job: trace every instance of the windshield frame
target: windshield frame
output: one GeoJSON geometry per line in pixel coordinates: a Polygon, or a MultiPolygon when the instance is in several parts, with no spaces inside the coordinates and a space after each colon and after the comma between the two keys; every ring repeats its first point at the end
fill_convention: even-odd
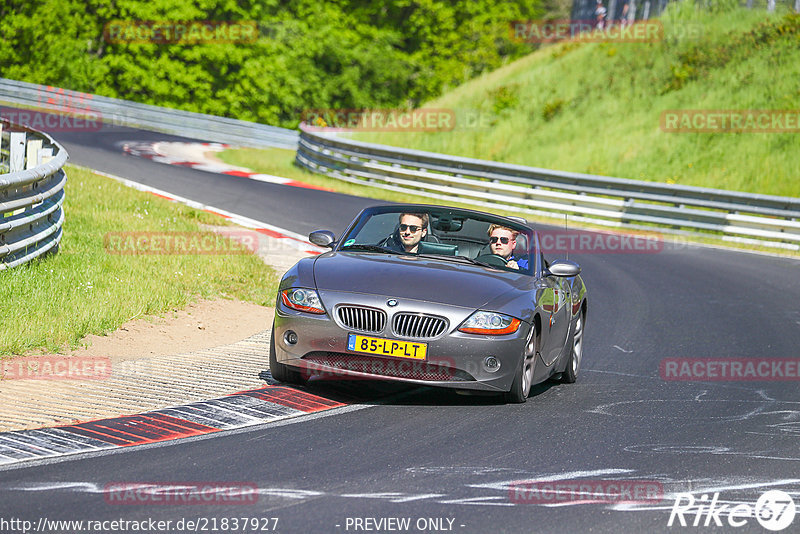
{"type": "MultiPolygon", "coordinates": [[[[526,235],[528,242],[527,252],[529,265],[527,269],[520,270],[520,274],[538,275],[541,271],[538,236],[536,231],[528,224],[524,224],[519,220],[480,211],[436,205],[414,204],[374,205],[364,209],[358,214],[336,242],[333,252],[350,252],[346,247],[354,244],[345,245],[350,239],[354,239],[361,231],[369,220],[376,215],[395,213],[399,217],[400,213],[419,212],[428,213],[431,218],[439,220],[442,216],[463,217],[490,224],[498,224],[512,229],[526,235]]],[[[424,257],[431,259],[440,259],[447,261],[450,256],[423,253],[424,257]]],[[[397,251],[386,252],[400,255],[419,256],[421,253],[409,253],[397,251]]],[[[504,272],[514,272],[514,269],[499,268],[504,272]]]]}

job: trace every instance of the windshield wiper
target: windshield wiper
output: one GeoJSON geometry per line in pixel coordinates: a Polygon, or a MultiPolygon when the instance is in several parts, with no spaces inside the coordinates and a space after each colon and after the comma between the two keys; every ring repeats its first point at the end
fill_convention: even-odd
{"type": "Polygon", "coordinates": [[[397,254],[398,251],[385,247],[377,245],[365,244],[353,244],[351,245],[344,246],[339,249],[341,251],[358,251],[379,252],[397,254]]]}

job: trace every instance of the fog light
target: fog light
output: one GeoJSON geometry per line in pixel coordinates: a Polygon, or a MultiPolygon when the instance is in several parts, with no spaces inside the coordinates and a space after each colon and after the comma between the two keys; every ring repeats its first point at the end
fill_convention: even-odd
{"type": "Polygon", "coordinates": [[[500,362],[495,356],[489,356],[485,358],[483,364],[484,368],[487,372],[494,373],[500,369],[500,362]]]}
{"type": "Polygon", "coordinates": [[[284,335],[284,339],[286,343],[290,345],[294,345],[298,342],[298,338],[297,334],[293,331],[289,330],[284,335]]]}

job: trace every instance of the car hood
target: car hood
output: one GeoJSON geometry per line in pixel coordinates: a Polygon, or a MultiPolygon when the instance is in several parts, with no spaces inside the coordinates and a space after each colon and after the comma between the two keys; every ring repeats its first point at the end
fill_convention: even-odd
{"type": "Polygon", "coordinates": [[[415,299],[470,308],[479,308],[489,301],[509,292],[522,290],[530,286],[533,280],[531,276],[452,261],[422,258],[417,256],[402,256],[377,253],[363,253],[337,252],[319,256],[314,263],[314,277],[316,286],[321,290],[344,291],[379,295],[389,297],[415,299]]]}

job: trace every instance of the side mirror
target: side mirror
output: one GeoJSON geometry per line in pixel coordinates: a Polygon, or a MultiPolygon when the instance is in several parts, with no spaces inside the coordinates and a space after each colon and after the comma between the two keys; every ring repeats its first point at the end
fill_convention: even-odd
{"type": "Polygon", "coordinates": [[[548,274],[559,277],[573,277],[578,275],[582,271],[579,265],[573,262],[565,260],[556,260],[549,265],[548,274]]]}
{"type": "Polygon", "coordinates": [[[333,248],[335,240],[335,234],[328,230],[317,230],[309,233],[309,238],[310,242],[316,245],[324,247],[333,248]]]}

